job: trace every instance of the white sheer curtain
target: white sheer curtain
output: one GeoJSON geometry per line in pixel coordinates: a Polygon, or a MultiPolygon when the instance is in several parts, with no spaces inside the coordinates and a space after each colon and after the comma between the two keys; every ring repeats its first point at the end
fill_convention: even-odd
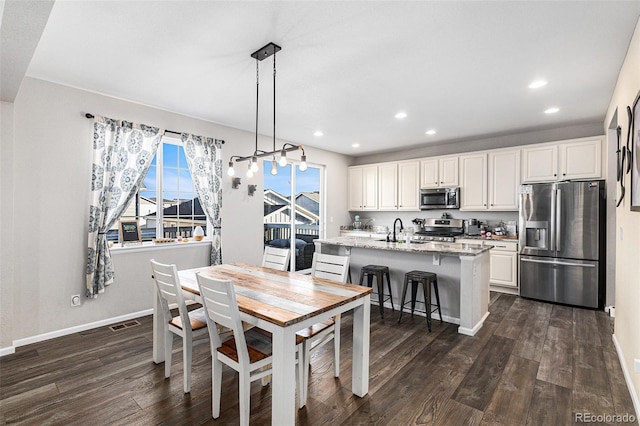
{"type": "Polygon", "coordinates": [[[222,196],[221,181],[222,177],[221,140],[183,133],[182,142],[184,146],[188,164],[199,200],[208,221],[212,228],[207,230],[207,235],[211,237],[212,242],[211,255],[211,265],[222,264],[221,241],[221,220],[220,211],[222,203],[222,196]]]}
{"type": "Polygon", "coordinates": [[[157,149],[163,133],[159,128],[101,117],[96,117],[94,121],[92,173],[88,235],[88,249],[86,271],[86,297],[96,298],[99,293],[103,293],[106,286],[113,282],[114,271],[106,237],[106,233],[118,220],[134,197],[149,167],[157,149]]]}

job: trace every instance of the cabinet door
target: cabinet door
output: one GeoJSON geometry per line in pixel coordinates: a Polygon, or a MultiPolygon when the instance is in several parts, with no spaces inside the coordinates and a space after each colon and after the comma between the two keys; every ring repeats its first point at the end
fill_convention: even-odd
{"type": "Polygon", "coordinates": [[[556,181],[558,178],[558,149],[556,144],[551,146],[535,147],[522,149],[523,159],[523,183],[544,182],[556,181]]]}
{"type": "Polygon", "coordinates": [[[460,210],[471,210],[475,211],[487,209],[487,154],[470,155],[460,156],[461,182],[460,196],[461,196],[460,210]]]}
{"type": "Polygon", "coordinates": [[[379,166],[378,175],[378,185],[379,189],[378,202],[378,206],[380,210],[397,210],[398,203],[397,190],[398,183],[397,172],[397,164],[385,164],[379,166]]]}
{"type": "Polygon", "coordinates": [[[363,166],[363,197],[362,201],[364,210],[376,210],[378,207],[378,166],[363,166]]]}
{"type": "Polygon", "coordinates": [[[452,157],[442,158],[439,161],[439,185],[442,187],[455,187],[459,185],[459,178],[458,163],[459,159],[456,155],[456,157],[452,157]]]}
{"type": "Polygon", "coordinates": [[[562,180],[577,179],[601,178],[602,146],[601,139],[596,139],[562,144],[559,146],[560,152],[560,168],[562,180]]]}
{"type": "Polygon", "coordinates": [[[490,283],[498,285],[517,288],[518,284],[517,275],[517,253],[513,252],[499,251],[492,248],[490,256],[490,283]]]}
{"type": "Polygon", "coordinates": [[[348,210],[362,210],[363,206],[363,167],[350,167],[348,170],[348,210]]]}
{"type": "Polygon", "coordinates": [[[520,149],[513,150],[493,152],[489,154],[489,210],[514,211],[518,209],[520,178],[520,149]]]}
{"type": "Polygon", "coordinates": [[[438,166],[439,162],[437,158],[432,158],[430,159],[422,160],[420,164],[421,164],[421,175],[420,188],[437,188],[439,185],[439,171],[438,166]]]}
{"type": "Polygon", "coordinates": [[[420,163],[414,162],[398,163],[398,210],[419,210],[419,173],[420,163]]]}

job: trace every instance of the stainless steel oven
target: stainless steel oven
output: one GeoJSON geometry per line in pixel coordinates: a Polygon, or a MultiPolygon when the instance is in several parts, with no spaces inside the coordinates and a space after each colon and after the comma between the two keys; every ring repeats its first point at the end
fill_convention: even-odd
{"type": "Polygon", "coordinates": [[[458,209],[460,206],[459,201],[459,187],[447,188],[425,189],[420,189],[420,206],[421,210],[440,209],[458,209]]]}

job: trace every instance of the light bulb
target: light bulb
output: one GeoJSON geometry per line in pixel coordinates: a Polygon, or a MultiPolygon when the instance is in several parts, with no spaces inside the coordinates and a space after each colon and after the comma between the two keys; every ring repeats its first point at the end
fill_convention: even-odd
{"type": "Polygon", "coordinates": [[[271,164],[271,175],[277,175],[278,172],[277,165],[274,159],[271,164]]]}
{"type": "Polygon", "coordinates": [[[247,178],[252,178],[253,176],[253,172],[250,167],[249,169],[248,167],[246,174],[247,178]]]}
{"type": "Polygon", "coordinates": [[[279,164],[281,167],[285,167],[287,165],[286,152],[285,150],[282,150],[280,155],[281,155],[280,159],[279,160],[279,164]]]}
{"type": "Polygon", "coordinates": [[[257,161],[257,157],[254,156],[251,161],[251,163],[250,167],[253,173],[257,172],[259,169],[259,167],[257,161]]]}
{"type": "Polygon", "coordinates": [[[306,159],[306,155],[302,155],[301,158],[301,162],[299,166],[299,170],[303,172],[306,171],[307,167],[306,159]]]}
{"type": "Polygon", "coordinates": [[[228,176],[233,176],[235,175],[235,171],[233,167],[233,163],[231,160],[229,163],[229,168],[227,172],[228,176]]]}

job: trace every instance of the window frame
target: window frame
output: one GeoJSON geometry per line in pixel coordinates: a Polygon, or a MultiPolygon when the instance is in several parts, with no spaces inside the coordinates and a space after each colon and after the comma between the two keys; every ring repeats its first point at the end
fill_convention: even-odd
{"type": "MultiPolygon", "coordinates": [[[[154,156],[154,163],[151,167],[155,167],[155,181],[156,187],[155,191],[156,213],[155,239],[164,239],[165,231],[164,196],[165,181],[164,144],[175,145],[182,149],[183,154],[185,147],[180,138],[172,135],[163,135],[154,156]]],[[[143,216],[138,209],[137,216],[122,216],[119,220],[136,220],[140,227],[141,239],[142,237],[142,222],[143,216]]],[[[134,198],[131,202],[134,203],[142,197],[141,192],[152,192],[148,190],[143,191],[139,188],[134,198]]],[[[179,221],[180,217],[179,212],[180,201],[176,205],[177,220],[177,230],[178,236],[180,231],[179,221]]],[[[195,204],[192,204],[192,229],[200,224],[195,222],[195,204]]],[[[194,195],[193,200],[198,197],[197,192],[193,186],[193,192],[184,192],[184,194],[194,195]]],[[[211,229],[209,221],[205,214],[205,229],[211,229]]],[[[185,168],[180,168],[180,159],[176,165],[178,174],[185,168]]],[[[193,185],[193,179],[187,162],[186,169],[190,177],[193,185]]],[[[182,193],[179,188],[176,192],[179,201],[182,193]]],[[[119,243],[119,235],[114,242],[119,243]]],[[[114,227],[118,229],[118,223],[114,227]]],[[[151,169],[146,172],[148,174],[151,169]]]]}

